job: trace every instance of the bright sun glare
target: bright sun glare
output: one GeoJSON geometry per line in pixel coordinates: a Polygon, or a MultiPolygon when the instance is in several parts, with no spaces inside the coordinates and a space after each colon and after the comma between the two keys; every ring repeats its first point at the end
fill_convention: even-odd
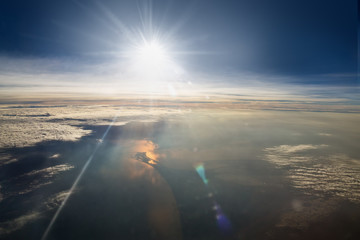
{"type": "Polygon", "coordinates": [[[158,70],[166,66],[168,58],[165,48],[159,43],[158,42],[153,40],[153,41],[148,42],[144,42],[143,45],[139,46],[135,55],[137,64],[138,64],[142,67],[147,69],[150,68],[153,70],[158,70]]]}
{"type": "Polygon", "coordinates": [[[156,63],[165,60],[165,52],[163,47],[158,43],[154,41],[153,41],[149,43],[145,43],[141,48],[140,46],[139,52],[141,59],[147,62],[152,63],[156,63]]]}
{"type": "Polygon", "coordinates": [[[129,54],[130,65],[129,69],[133,77],[141,81],[141,85],[144,90],[148,92],[157,92],[168,93],[173,96],[177,96],[177,92],[174,87],[174,84],[181,82],[184,71],[174,60],[171,49],[167,45],[155,38],[147,40],[143,36],[140,41],[133,45],[129,54]]]}

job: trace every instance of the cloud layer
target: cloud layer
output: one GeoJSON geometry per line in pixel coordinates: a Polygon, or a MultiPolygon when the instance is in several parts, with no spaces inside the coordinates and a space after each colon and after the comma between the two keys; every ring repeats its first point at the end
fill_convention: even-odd
{"type": "Polygon", "coordinates": [[[327,153],[328,145],[323,145],[302,144],[300,145],[281,145],[264,149],[266,159],[280,168],[286,171],[289,179],[295,188],[300,189],[306,193],[324,196],[329,194],[335,196],[343,197],[357,203],[360,203],[360,160],[351,158],[345,154],[332,154],[327,153]]]}

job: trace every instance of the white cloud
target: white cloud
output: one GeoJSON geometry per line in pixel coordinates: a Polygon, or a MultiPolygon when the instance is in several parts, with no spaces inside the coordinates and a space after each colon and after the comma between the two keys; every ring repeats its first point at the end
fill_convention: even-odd
{"type": "Polygon", "coordinates": [[[0,147],[4,148],[9,147],[19,147],[30,146],[43,141],[57,140],[66,141],[75,141],[79,139],[83,136],[91,133],[91,131],[68,125],[55,123],[51,123],[43,121],[38,121],[29,119],[27,120],[14,121],[10,121],[3,123],[0,127],[0,147]]]}
{"type": "MultiPolygon", "coordinates": [[[[48,200],[44,202],[44,207],[45,205],[46,210],[51,210],[58,207],[63,201],[69,193],[69,191],[61,191],[61,192],[54,194],[47,199],[48,200]]],[[[74,194],[74,191],[73,192],[74,194]]]]}
{"type": "Polygon", "coordinates": [[[62,191],[60,192],[52,195],[45,201],[40,205],[37,211],[32,211],[24,214],[11,220],[0,222],[0,236],[8,234],[20,229],[26,225],[27,224],[35,221],[42,217],[43,214],[47,211],[49,211],[57,208],[62,202],[69,192],[67,191],[62,191]]]}
{"type": "Polygon", "coordinates": [[[319,136],[324,136],[329,137],[333,135],[329,133],[328,133],[318,133],[319,136]]]}
{"type": "MultiPolygon", "coordinates": [[[[0,127],[0,148],[32,146],[38,143],[45,141],[57,140],[64,141],[77,141],[82,137],[91,134],[92,130],[83,129],[82,125],[108,125],[113,121],[115,116],[118,116],[114,125],[123,125],[131,121],[155,121],[165,116],[184,114],[185,113],[178,112],[176,108],[160,107],[156,106],[149,108],[130,106],[135,103],[128,99],[124,107],[104,105],[76,105],[46,106],[31,106],[25,105],[13,107],[14,106],[5,106],[0,109],[1,122],[0,127]]],[[[0,156],[0,165],[10,161],[9,157],[4,156],[0,156]]]]}
{"type": "Polygon", "coordinates": [[[270,148],[266,148],[265,151],[270,152],[272,152],[278,154],[284,154],[295,153],[305,151],[326,147],[328,146],[323,144],[321,145],[303,144],[299,144],[301,145],[282,145],[270,148]]]}
{"type": "Polygon", "coordinates": [[[6,184],[11,184],[16,183],[17,185],[16,191],[3,192],[3,198],[7,198],[20,195],[26,194],[31,192],[44,186],[52,183],[53,177],[61,173],[61,172],[68,171],[74,168],[74,166],[69,164],[60,164],[54,166],[32,171],[5,181],[6,184]]]}
{"type": "Polygon", "coordinates": [[[264,149],[266,159],[278,167],[287,171],[289,179],[294,187],[312,195],[313,194],[321,196],[325,194],[329,194],[342,197],[358,203],[360,202],[360,182],[357,180],[360,179],[360,164],[358,159],[351,158],[344,154],[335,154],[322,151],[323,148],[330,147],[326,145],[317,145],[305,144],[303,145],[282,145],[264,149]]]}
{"type": "Polygon", "coordinates": [[[27,224],[39,218],[41,213],[34,211],[21,216],[11,220],[5,222],[1,222],[0,225],[0,236],[6,234],[8,234],[21,228],[27,224]]]}
{"type": "Polygon", "coordinates": [[[2,152],[0,152],[0,166],[15,162],[18,160],[9,154],[2,152]]]}
{"type": "Polygon", "coordinates": [[[37,175],[41,175],[44,178],[50,178],[59,173],[63,171],[67,171],[74,168],[74,166],[67,164],[60,164],[58,165],[57,165],[42,169],[38,170],[34,170],[30,172],[20,176],[21,177],[25,177],[37,175]]]}
{"type": "Polygon", "coordinates": [[[61,154],[57,153],[52,155],[48,158],[53,159],[58,158],[61,156],[59,155],[61,154]]]}

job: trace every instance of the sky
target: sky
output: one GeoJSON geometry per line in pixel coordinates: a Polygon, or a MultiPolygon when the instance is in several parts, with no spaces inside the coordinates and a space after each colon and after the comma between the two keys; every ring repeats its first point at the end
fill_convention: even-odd
{"type": "Polygon", "coordinates": [[[170,0],[120,1],[52,1],[36,0],[32,1],[6,0],[1,2],[0,17],[0,86],[7,88],[7,92],[28,89],[28,93],[42,88],[47,90],[56,88],[69,89],[103,89],[104,93],[109,92],[114,93],[110,86],[130,92],[139,90],[139,83],[144,89],[163,88],[171,95],[207,87],[237,88],[242,89],[253,86],[267,90],[278,89],[291,95],[295,92],[302,92],[303,88],[310,89],[341,89],[334,95],[355,97],[358,93],[357,64],[357,0],[341,1],[246,0],[236,1],[191,0],[179,1],[170,0]],[[144,41],[151,42],[153,38],[165,51],[170,63],[155,74],[146,70],[149,66],[141,65],[133,56],[144,41]],[[196,87],[183,88],[184,83],[199,85],[196,87]]]}

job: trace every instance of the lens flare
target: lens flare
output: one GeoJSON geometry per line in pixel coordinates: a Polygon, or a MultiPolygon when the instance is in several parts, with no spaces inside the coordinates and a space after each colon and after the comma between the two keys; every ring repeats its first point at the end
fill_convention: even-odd
{"type": "MultiPolygon", "coordinates": [[[[232,226],[230,221],[223,212],[220,205],[214,200],[214,195],[210,190],[208,195],[213,201],[213,209],[215,212],[215,216],[218,227],[222,234],[226,235],[230,235],[232,231],[232,226]]],[[[206,178],[204,164],[201,163],[194,166],[198,174],[201,178],[205,185],[208,186],[208,179],[206,178]]]]}
{"type": "Polygon", "coordinates": [[[216,218],[217,224],[222,233],[227,234],[229,234],[231,231],[231,223],[224,213],[223,212],[219,204],[215,202],[214,203],[214,209],[216,213],[216,218]]]}
{"type": "Polygon", "coordinates": [[[208,179],[206,178],[204,166],[203,164],[198,164],[195,168],[197,172],[201,178],[205,185],[209,184],[208,183],[208,179]]]}

